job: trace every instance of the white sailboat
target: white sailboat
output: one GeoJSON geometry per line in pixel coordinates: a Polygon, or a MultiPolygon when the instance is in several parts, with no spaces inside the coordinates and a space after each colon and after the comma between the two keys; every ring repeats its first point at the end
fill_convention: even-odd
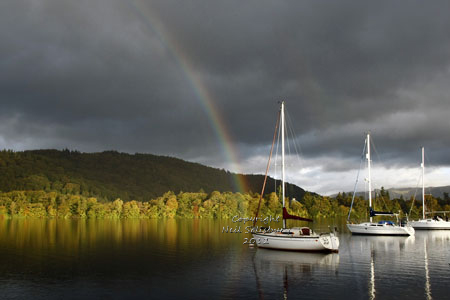
{"type": "MultiPolygon", "coordinates": [[[[262,248],[282,250],[303,251],[315,251],[338,252],[339,244],[339,238],[333,233],[324,233],[318,234],[316,233],[308,227],[302,227],[286,228],[286,219],[292,219],[308,221],[312,222],[312,220],[290,215],[287,211],[285,205],[285,147],[284,143],[285,131],[285,104],[283,100],[281,104],[280,114],[281,128],[282,158],[282,178],[283,224],[282,230],[271,232],[258,232],[253,234],[253,236],[257,242],[256,245],[262,248]]],[[[263,193],[262,191],[261,196],[262,198],[263,193]]]]}
{"type": "MultiPolygon", "coordinates": [[[[407,236],[414,235],[414,228],[408,225],[404,226],[400,226],[390,221],[381,221],[377,223],[373,223],[373,216],[380,215],[395,215],[390,212],[378,212],[373,210],[372,205],[372,198],[371,175],[371,166],[370,137],[370,133],[371,132],[367,133],[366,144],[367,150],[366,157],[368,165],[368,184],[370,220],[370,222],[366,222],[357,224],[348,223],[347,226],[352,234],[375,235],[405,235],[407,236]]],[[[356,193],[356,187],[355,190],[356,193]]],[[[350,218],[350,212],[349,215],[350,218]]]]}
{"type": "Polygon", "coordinates": [[[422,219],[415,221],[410,222],[410,224],[414,229],[419,230],[450,230],[450,222],[441,218],[441,217],[437,216],[434,218],[426,218],[425,197],[425,189],[424,176],[425,172],[424,151],[424,147],[422,147],[422,165],[421,163],[422,171],[422,213],[423,211],[422,219]]]}

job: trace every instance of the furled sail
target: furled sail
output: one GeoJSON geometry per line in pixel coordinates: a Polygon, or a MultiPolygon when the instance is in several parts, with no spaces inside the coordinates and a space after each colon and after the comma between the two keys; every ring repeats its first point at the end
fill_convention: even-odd
{"type": "Polygon", "coordinates": [[[370,209],[370,215],[371,217],[379,215],[393,215],[395,214],[391,212],[387,212],[375,211],[371,208],[370,209]]]}
{"type": "Polygon", "coordinates": [[[283,219],[291,219],[304,221],[313,222],[313,220],[311,219],[301,217],[297,216],[291,215],[288,213],[286,208],[284,206],[283,209],[283,219]]]}

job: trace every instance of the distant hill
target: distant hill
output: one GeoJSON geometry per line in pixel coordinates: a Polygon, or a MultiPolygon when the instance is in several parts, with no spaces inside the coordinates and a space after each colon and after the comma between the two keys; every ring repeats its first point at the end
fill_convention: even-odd
{"type": "MultiPolygon", "coordinates": [[[[105,201],[109,201],[119,198],[126,201],[133,200],[146,201],[159,196],[168,191],[179,192],[196,192],[202,190],[208,193],[214,191],[227,192],[240,192],[234,184],[237,176],[248,184],[243,192],[255,192],[260,193],[264,177],[263,175],[242,175],[170,157],[147,154],[130,154],[113,151],[107,151],[99,153],[82,153],[77,151],[61,150],[36,150],[20,152],[5,150],[0,152],[0,191],[6,192],[16,190],[32,190],[59,191],[65,193],[77,193],[87,196],[94,196],[105,201]]],[[[287,184],[287,194],[301,200],[306,191],[295,185],[287,184]]],[[[275,191],[275,179],[269,178],[266,188],[266,194],[275,191]]],[[[277,187],[281,182],[277,181],[277,187]]]]}
{"type": "MultiPolygon", "coordinates": [[[[400,198],[402,195],[404,199],[408,199],[416,194],[416,198],[421,198],[422,192],[422,191],[421,187],[417,188],[394,188],[388,189],[391,198],[400,198]]],[[[450,195],[450,186],[444,186],[440,187],[425,187],[425,193],[428,194],[432,194],[433,197],[443,199],[444,197],[444,193],[449,193],[450,195]]]]}
{"type": "MultiPolygon", "coordinates": [[[[421,199],[422,191],[421,187],[416,188],[392,188],[385,190],[388,191],[391,199],[400,198],[402,195],[406,201],[415,195],[416,199],[421,199]]],[[[440,187],[425,187],[425,193],[430,194],[434,197],[444,199],[444,193],[450,194],[450,186],[442,186],[440,187]]],[[[356,192],[357,196],[364,196],[365,192],[356,192]]],[[[352,192],[347,192],[347,194],[352,194],[352,192]]],[[[378,193],[379,189],[374,190],[378,193]]],[[[331,197],[334,197],[338,194],[336,194],[331,197]]]]}

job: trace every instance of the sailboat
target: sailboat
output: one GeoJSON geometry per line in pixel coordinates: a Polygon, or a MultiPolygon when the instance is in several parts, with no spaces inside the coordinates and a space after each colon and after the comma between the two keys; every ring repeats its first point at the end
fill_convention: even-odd
{"type": "MultiPolygon", "coordinates": [[[[264,241],[256,243],[257,246],[262,248],[282,250],[303,251],[315,251],[338,252],[339,244],[339,239],[333,232],[317,234],[310,227],[300,227],[286,228],[286,219],[292,219],[312,222],[311,219],[304,218],[297,216],[289,215],[285,206],[285,121],[285,104],[283,100],[280,110],[275,131],[274,140],[266,172],[266,179],[269,166],[278,125],[278,119],[281,123],[282,164],[282,199],[283,206],[282,210],[283,224],[283,229],[270,232],[262,231],[254,233],[253,236],[256,241],[264,241]]],[[[263,194],[265,184],[264,182],[261,198],[263,194]]],[[[259,212],[259,205],[256,214],[256,216],[259,212]]],[[[257,218],[255,217],[254,226],[257,218]]]]}
{"type": "MultiPolygon", "coordinates": [[[[404,235],[409,236],[414,235],[414,228],[408,225],[404,226],[399,226],[394,223],[390,221],[381,221],[377,223],[373,223],[373,217],[379,215],[383,215],[390,216],[395,215],[391,212],[384,212],[374,211],[372,207],[372,200],[371,177],[371,171],[370,132],[368,132],[365,144],[367,150],[366,157],[368,165],[368,185],[370,222],[366,222],[357,224],[347,223],[348,228],[352,234],[377,235],[404,235]]],[[[351,210],[352,206],[351,206],[348,219],[347,222],[349,222],[351,210]]],[[[356,191],[356,184],[355,186],[354,196],[356,191]]],[[[353,206],[353,200],[352,203],[353,206]]]]}
{"type": "Polygon", "coordinates": [[[410,225],[417,230],[450,230],[450,223],[448,220],[444,220],[440,217],[436,215],[434,219],[426,218],[425,205],[425,183],[424,176],[425,172],[424,153],[424,147],[422,147],[422,165],[421,163],[422,171],[422,211],[423,215],[421,220],[415,221],[410,222],[410,225]]]}

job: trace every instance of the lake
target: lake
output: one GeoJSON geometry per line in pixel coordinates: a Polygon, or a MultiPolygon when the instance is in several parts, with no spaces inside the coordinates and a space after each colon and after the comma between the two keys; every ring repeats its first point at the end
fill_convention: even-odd
{"type": "Polygon", "coordinates": [[[253,248],[243,244],[244,238],[251,236],[243,233],[222,233],[223,226],[237,225],[229,220],[68,220],[43,219],[0,219],[0,299],[87,299],[91,298],[112,299],[161,299],[193,298],[200,299],[378,299],[446,299],[450,291],[450,231],[416,232],[416,237],[381,237],[351,236],[346,229],[344,220],[315,222],[313,227],[318,231],[328,231],[328,223],[335,223],[339,230],[340,250],[338,254],[325,254],[286,252],[253,248]]]}

